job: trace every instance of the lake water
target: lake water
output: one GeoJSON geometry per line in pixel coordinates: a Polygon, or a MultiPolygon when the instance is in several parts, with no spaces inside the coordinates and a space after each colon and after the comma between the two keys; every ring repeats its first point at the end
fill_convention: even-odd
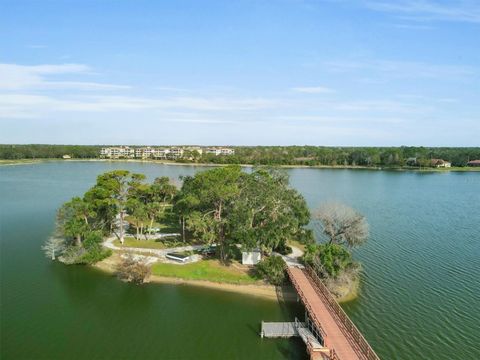
{"type": "MultiPolygon", "coordinates": [[[[103,359],[112,358],[198,359],[306,359],[305,346],[298,340],[262,340],[258,335],[260,320],[290,320],[302,314],[302,308],[296,304],[283,305],[253,297],[194,287],[152,284],[140,287],[123,283],[110,276],[88,267],[63,265],[46,260],[40,248],[53,229],[56,209],[66,200],[87,190],[101,172],[120,168],[145,173],[149,177],[190,175],[204,167],[171,166],[148,163],[71,162],[50,162],[38,164],[0,167],[0,274],[1,278],[0,359],[103,359]]],[[[327,200],[341,201],[363,212],[370,222],[371,235],[367,244],[355,252],[355,257],[363,263],[364,272],[360,297],[343,307],[382,359],[480,359],[480,173],[430,173],[308,169],[289,169],[292,185],[303,193],[312,209],[327,200]]]]}

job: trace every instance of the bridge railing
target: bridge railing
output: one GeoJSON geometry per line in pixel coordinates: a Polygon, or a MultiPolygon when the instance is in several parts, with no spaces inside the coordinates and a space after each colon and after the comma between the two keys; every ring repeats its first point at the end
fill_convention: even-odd
{"type": "MultiPolygon", "coordinates": [[[[306,266],[306,270],[316,287],[317,292],[324,298],[334,316],[335,316],[346,331],[346,335],[352,339],[356,348],[360,350],[362,355],[369,360],[381,360],[379,358],[371,347],[358,329],[353,323],[337,302],[323,282],[316,273],[310,266],[306,266]]],[[[336,354],[331,354],[333,355],[332,359],[336,358],[336,354]]]]}
{"type": "Polygon", "coordinates": [[[327,336],[326,332],[322,326],[320,321],[311,307],[306,300],[306,298],[303,291],[292,275],[291,271],[289,267],[287,267],[287,272],[288,272],[293,284],[306,309],[313,321],[314,321],[321,336],[323,341],[323,345],[328,348],[327,341],[327,336]]]}

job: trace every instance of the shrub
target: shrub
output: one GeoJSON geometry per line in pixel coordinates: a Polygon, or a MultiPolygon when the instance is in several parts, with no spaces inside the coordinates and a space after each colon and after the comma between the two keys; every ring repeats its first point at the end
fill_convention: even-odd
{"type": "Polygon", "coordinates": [[[273,250],[282,255],[287,255],[292,253],[292,248],[284,243],[283,243],[273,250]]]}
{"type": "Polygon", "coordinates": [[[353,261],[350,252],[341,245],[333,244],[318,244],[314,245],[307,245],[303,260],[306,264],[311,265],[320,277],[325,278],[335,278],[348,269],[355,267],[356,265],[353,261]]]}
{"type": "Polygon", "coordinates": [[[59,259],[66,264],[93,264],[106,258],[112,255],[112,251],[111,250],[103,248],[101,244],[103,237],[102,232],[98,231],[87,233],[81,247],[70,243],[66,248],[59,259]]]}
{"type": "Polygon", "coordinates": [[[106,258],[112,255],[112,250],[103,248],[101,244],[103,239],[102,233],[99,231],[95,231],[90,233],[86,236],[83,244],[86,251],[86,253],[79,259],[78,263],[87,264],[93,264],[106,258]]]}
{"type": "Polygon", "coordinates": [[[133,257],[129,256],[120,263],[117,268],[117,276],[122,280],[135,283],[136,284],[143,284],[147,278],[151,275],[151,271],[150,267],[140,262],[134,260],[133,257]]]}
{"type": "Polygon", "coordinates": [[[74,264],[78,264],[80,262],[79,261],[86,252],[86,251],[83,247],[79,247],[74,245],[69,245],[62,254],[59,258],[60,261],[68,265],[74,264]]]}
{"type": "Polygon", "coordinates": [[[259,275],[270,283],[274,285],[280,285],[284,283],[285,277],[285,271],[286,265],[283,259],[279,256],[272,256],[265,258],[256,265],[256,270],[259,275]]]}

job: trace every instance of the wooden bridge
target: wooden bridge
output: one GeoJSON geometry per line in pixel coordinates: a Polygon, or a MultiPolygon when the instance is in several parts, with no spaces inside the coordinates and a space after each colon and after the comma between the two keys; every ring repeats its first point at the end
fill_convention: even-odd
{"type": "Polygon", "coordinates": [[[311,332],[322,346],[314,346],[313,342],[303,339],[306,343],[308,351],[312,360],[322,359],[335,360],[380,360],[373,350],[359,331],[333,297],[322,281],[310,267],[304,268],[300,266],[294,266],[290,265],[287,269],[288,274],[306,310],[305,328],[311,332]]]}

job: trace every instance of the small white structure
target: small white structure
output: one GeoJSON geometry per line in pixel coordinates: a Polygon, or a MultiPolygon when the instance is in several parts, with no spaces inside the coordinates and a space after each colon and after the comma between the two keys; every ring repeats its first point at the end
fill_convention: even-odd
{"type": "Polygon", "coordinates": [[[242,264],[247,265],[255,265],[261,261],[261,252],[258,250],[254,250],[252,251],[243,251],[242,254],[242,264]]]}

